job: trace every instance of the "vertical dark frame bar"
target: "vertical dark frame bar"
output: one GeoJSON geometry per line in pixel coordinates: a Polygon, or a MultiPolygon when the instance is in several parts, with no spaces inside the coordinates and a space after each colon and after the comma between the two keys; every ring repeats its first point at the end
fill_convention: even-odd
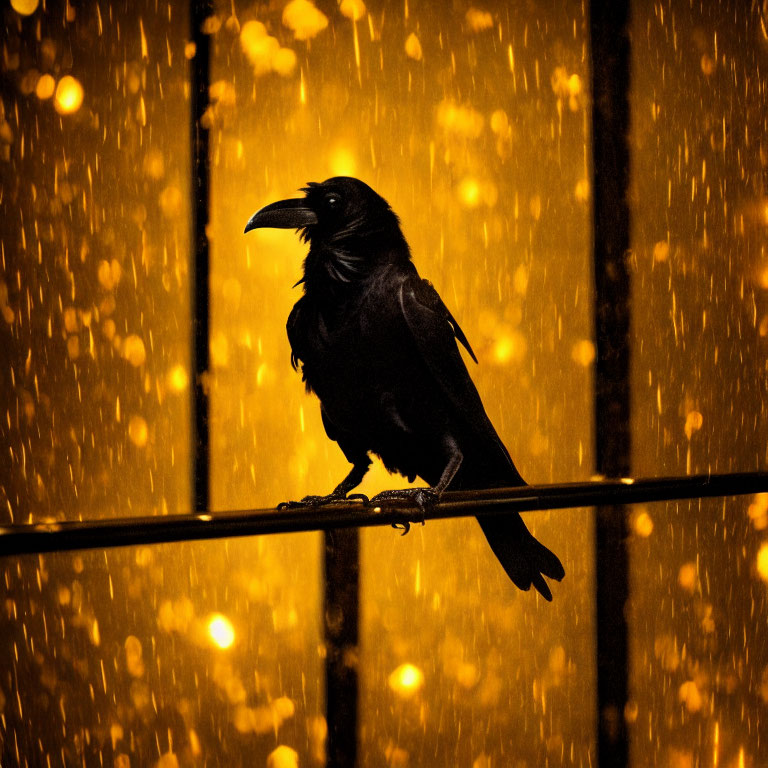
{"type": "MultiPolygon", "coordinates": [[[[630,117],[629,104],[630,71],[629,0],[592,0],[590,18],[593,108],[592,112],[593,150],[595,309],[597,353],[595,380],[596,471],[608,477],[629,476],[631,455],[630,416],[630,330],[631,300],[628,258],[630,247],[629,173],[630,167],[629,142],[630,117]]],[[[624,713],[628,695],[628,630],[625,608],[629,595],[629,574],[626,507],[598,507],[596,513],[596,560],[598,740],[598,762],[601,767],[622,768],[629,762],[629,742],[624,713]]]]}
{"type": "Polygon", "coordinates": [[[324,532],[324,567],[325,585],[324,624],[326,655],[326,716],[328,729],[327,752],[327,765],[337,768],[353,768],[357,761],[358,713],[359,568],[360,558],[360,534],[358,528],[329,531],[324,532]]]}
{"type": "Polygon", "coordinates": [[[202,119],[209,102],[210,62],[210,39],[203,31],[204,21],[213,14],[213,0],[190,0],[190,34],[196,50],[191,60],[190,84],[191,102],[191,199],[192,226],[191,241],[193,260],[191,265],[192,277],[192,332],[191,366],[193,373],[192,430],[193,458],[193,502],[195,511],[207,511],[210,507],[209,401],[206,380],[209,363],[209,246],[207,231],[209,221],[210,193],[209,130],[204,125],[202,119]]]}

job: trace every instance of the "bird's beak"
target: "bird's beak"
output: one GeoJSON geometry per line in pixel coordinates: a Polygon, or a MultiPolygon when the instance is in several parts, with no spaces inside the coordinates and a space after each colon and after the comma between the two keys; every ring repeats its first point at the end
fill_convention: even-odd
{"type": "Polygon", "coordinates": [[[318,220],[316,214],[308,207],[304,198],[297,198],[279,201],[268,205],[260,209],[251,217],[246,226],[244,232],[245,233],[257,228],[274,228],[297,229],[316,224],[318,220]]]}

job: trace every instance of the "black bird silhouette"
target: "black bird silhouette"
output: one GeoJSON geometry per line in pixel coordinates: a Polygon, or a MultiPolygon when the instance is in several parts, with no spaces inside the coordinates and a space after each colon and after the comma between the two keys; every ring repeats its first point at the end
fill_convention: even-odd
{"type": "MultiPolygon", "coordinates": [[[[290,313],[287,325],[294,369],[301,365],[305,387],[319,397],[323,423],[328,436],[338,443],[353,469],[328,496],[307,496],[301,503],[320,504],[342,499],[362,481],[371,463],[369,452],[379,456],[389,471],[403,474],[412,482],[418,475],[432,487],[382,492],[371,501],[408,497],[423,505],[435,502],[446,489],[455,490],[526,485],[487,416],[459,351],[457,339],[477,363],[468,340],[432,285],[418,275],[397,217],[387,202],[365,183],[351,177],[335,177],[303,188],[306,197],[275,202],[254,213],[244,232],[263,227],[296,228],[310,245],[301,280],[305,291],[290,313]]],[[[558,558],[531,535],[518,513],[482,517],[479,522],[492,549],[513,582],[524,591],[532,585],[549,601],[553,597],[543,575],[560,581],[565,572],[558,558]]]]}

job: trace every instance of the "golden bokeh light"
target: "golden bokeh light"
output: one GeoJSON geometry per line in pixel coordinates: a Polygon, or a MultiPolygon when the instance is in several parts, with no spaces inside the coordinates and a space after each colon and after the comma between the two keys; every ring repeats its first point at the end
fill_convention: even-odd
{"type": "Polygon", "coordinates": [[[768,493],[759,493],[754,496],[753,502],[748,506],[748,516],[755,530],[765,530],[768,526],[768,493]]]}
{"type": "Polygon", "coordinates": [[[148,426],[146,421],[141,415],[132,415],[129,421],[128,428],[128,435],[131,442],[137,447],[142,447],[146,446],[148,439],[148,426]]]}
{"type": "Polygon", "coordinates": [[[354,155],[347,147],[336,147],[331,152],[329,158],[329,169],[332,176],[354,176],[357,171],[357,163],[354,155]]]}
{"type": "Polygon", "coordinates": [[[668,261],[670,250],[669,242],[664,241],[658,241],[653,248],[653,257],[654,261],[659,263],[668,261]]]}
{"type": "Polygon", "coordinates": [[[652,534],[654,527],[653,520],[650,515],[646,510],[641,510],[633,517],[632,524],[632,529],[636,535],[642,538],[647,538],[652,534]]]}
{"type": "Polygon", "coordinates": [[[758,576],[764,581],[768,583],[768,542],[761,545],[758,551],[756,564],[758,576]]]}
{"type": "Polygon", "coordinates": [[[465,14],[465,18],[468,28],[474,32],[478,32],[493,28],[493,16],[488,12],[474,7],[470,7],[465,14]]]}
{"type": "Polygon", "coordinates": [[[267,756],[267,768],[299,768],[299,760],[298,753],[291,747],[284,745],[280,745],[267,756]]]}
{"type": "Polygon", "coordinates": [[[457,104],[449,98],[439,103],[437,110],[437,121],[440,127],[446,131],[467,139],[478,138],[482,133],[485,121],[481,113],[470,106],[457,104]]]}
{"type": "Polygon", "coordinates": [[[509,118],[505,111],[501,109],[497,109],[491,114],[490,125],[491,129],[495,134],[502,135],[506,134],[509,130],[510,124],[509,118]]]}
{"type": "Polygon", "coordinates": [[[285,47],[280,47],[275,53],[272,58],[271,63],[272,69],[277,73],[285,77],[289,76],[295,70],[297,63],[297,56],[293,50],[285,47]]]}
{"type": "Polygon", "coordinates": [[[480,185],[476,179],[469,177],[465,177],[460,183],[457,190],[459,198],[464,205],[469,208],[474,208],[481,204],[481,192],[480,185]]]}
{"type": "Polygon", "coordinates": [[[211,365],[215,368],[225,368],[229,365],[230,355],[230,349],[228,337],[223,333],[219,332],[212,337],[210,343],[210,355],[211,365]]]}
{"type": "Polygon", "coordinates": [[[136,678],[140,678],[144,676],[146,670],[143,658],[143,650],[141,642],[138,637],[129,634],[124,644],[126,664],[126,668],[130,676],[136,678]]]}
{"type": "Polygon", "coordinates": [[[177,218],[181,214],[184,203],[183,195],[178,186],[171,184],[163,189],[159,197],[159,202],[161,210],[164,216],[169,219],[177,218]]]}
{"type": "Polygon", "coordinates": [[[308,0],[290,0],[283,10],[282,21],[285,26],[292,30],[296,39],[304,41],[313,38],[328,26],[328,18],[312,3],[308,0]]]}
{"type": "Polygon", "coordinates": [[[41,100],[46,100],[52,97],[56,88],[56,80],[49,74],[43,74],[38,80],[35,89],[36,96],[41,100]]]}
{"type": "Polygon", "coordinates": [[[687,439],[690,440],[693,434],[699,430],[700,430],[703,424],[703,416],[699,411],[693,410],[687,414],[684,429],[687,439]]]}
{"type": "Polygon", "coordinates": [[[392,691],[402,698],[411,698],[420,691],[424,684],[424,674],[419,668],[412,664],[408,663],[404,663],[395,669],[390,675],[388,679],[388,685],[392,691]]]}
{"type": "Polygon", "coordinates": [[[696,564],[692,562],[689,562],[682,565],[679,570],[678,577],[678,583],[680,587],[686,591],[691,593],[695,590],[698,579],[697,574],[697,569],[696,564]]]}
{"type": "Polygon", "coordinates": [[[235,640],[235,631],[231,622],[223,614],[213,614],[208,618],[207,627],[208,636],[215,646],[221,649],[227,649],[231,647],[235,640]]]}
{"type": "Polygon", "coordinates": [[[100,261],[97,268],[97,280],[103,289],[110,291],[120,282],[122,275],[122,268],[117,260],[113,259],[110,263],[106,260],[100,261]]]}
{"type": "Polygon", "coordinates": [[[189,377],[186,369],[183,365],[179,364],[171,368],[167,375],[167,383],[170,390],[177,393],[180,393],[186,390],[189,384],[189,377]]]}
{"type": "Polygon", "coordinates": [[[591,192],[591,186],[589,180],[585,179],[580,179],[576,184],[574,192],[574,196],[578,202],[584,203],[589,201],[591,192]]]}
{"type": "Polygon", "coordinates": [[[703,707],[703,698],[700,690],[695,681],[690,680],[683,683],[678,690],[678,698],[680,702],[684,704],[690,713],[698,712],[703,707]]]}
{"type": "Polygon", "coordinates": [[[56,88],[55,95],[55,108],[58,113],[63,115],[77,112],[81,106],[84,98],[84,91],[80,82],[74,76],[66,75],[59,82],[56,88]]]}
{"type": "Polygon", "coordinates": [[[418,38],[415,33],[411,33],[406,40],[405,45],[405,50],[408,57],[417,61],[421,60],[423,56],[422,46],[418,38]]]}
{"type": "Polygon", "coordinates": [[[142,338],[135,334],[131,334],[126,337],[123,348],[123,357],[134,367],[139,367],[145,363],[146,359],[146,349],[142,338]]]}
{"type": "Polygon", "coordinates": [[[342,0],[339,4],[339,9],[342,15],[354,21],[358,21],[360,19],[366,14],[367,10],[363,0],[342,0]]]}
{"type": "Polygon", "coordinates": [[[588,339],[583,339],[574,343],[571,352],[571,359],[581,367],[588,367],[594,362],[596,355],[596,351],[594,343],[588,339]]]}
{"type": "Polygon", "coordinates": [[[28,16],[35,12],[39,5],[39,0],[11,0],[11,6],[19,15],[28,16]]]}
{"type": "Polygon", "coordinates": [[[525,357],[527,353],[527,342],[525,337],[520,331],[502,326],[499,330],[491,352],[491,361],[498,365],[505,365],[521,362],[525,357]]]}

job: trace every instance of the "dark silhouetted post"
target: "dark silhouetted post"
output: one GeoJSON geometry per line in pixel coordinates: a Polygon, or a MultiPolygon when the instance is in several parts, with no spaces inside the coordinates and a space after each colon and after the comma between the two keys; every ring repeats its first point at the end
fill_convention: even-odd
{"type": "Polygon", "coordinates": [[[210,508],[210,468],[209,403],[207,380],[209,364],[209,247],[207,228],[209,220],[210,192],[209,130],[202,119],[209,102],[210,62],[210,38],[204,31],[204,21],[213,14],[213,0],[192,0],[190,8],[191,39],[195,47],[194,55],[191,60],[190,84],[191,102],[191,210],[192,219],[191,250],[192,289],[191,293],[193,334],[191,352],[192,388],[193,499],[194,509],[199,512],[206,511],[210,508]]]}
{"type": "Polygon", "coordinates": [[[328,730],[327,765],[341,768],[353,768],[356,764],[358,713],[358,669],[359,581],[359,561],[360,535],[357,527],[325,532],[324,538],[325,593],[324,624],[326,651],[326,711],[328,730]]]}
{"type": "MultiPolygon", "coordinates": [[[[627,0],[593,0],[591,4],[592,120],[593,131],[595,304],[597,355],[595,379],[596,450],[597,472],[610,478],[630,475],[630,332],[631,299],[628,258],[630,246],[629,175],[629,127],[630,44],[628,34],[629,9],[627,0]]],[[[628,695],[628,635],[625,608],[628,597],[627,509],[601,506],[596,509],[597,606],[598,763],[603,768],[622,768],[628,765],[628,737],[624,713],[628,695]]]]}

